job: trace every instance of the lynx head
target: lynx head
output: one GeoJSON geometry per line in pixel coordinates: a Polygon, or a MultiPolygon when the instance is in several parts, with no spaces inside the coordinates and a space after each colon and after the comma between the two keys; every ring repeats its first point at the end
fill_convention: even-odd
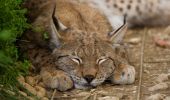
{"type": "Polygon", "coordinates": [[[120,63],[120,60],[122,63],[122,61],[126,63],[126,58],[121,56],[125,56],[125,55],[124,51],[120,52],[120,43],[124,35],[124,32],[120,32],[126,28],[125,22],[119,29],[115,31],[108,34],[106,33],[102,33],[88,32],[80,30],[72,29],[68,28],[61,23],[57,18],[53,16],[53,20],[51,26],[51,34],[57,34],[56,38],[58,40],[52,43],[57,45],[53,51],[53,53],[54,57],[57,68],[58,68],[68,73],[68,74],[72,79],[76,88],[79,88],[94,87],[101,84],[102,83],[111,76],[114,70],[120,63]],[[104,34],[105,35],[100,35],[100,34],[104,34]]]}

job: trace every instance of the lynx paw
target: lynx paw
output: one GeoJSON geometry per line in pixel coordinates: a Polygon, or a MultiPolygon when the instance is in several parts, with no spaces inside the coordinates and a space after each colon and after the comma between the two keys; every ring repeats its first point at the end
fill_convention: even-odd
{"type": "Polygon", "coordinates": [[[123,63],[120,67],[119,65],[120,68],[115,69],[115,70],[112,76],[111,77],[111,82],[115,84],[130,84],[134,83],[135,79],[135,70],[133,66],[127,65],[123,65],[123,63]]]}
{"type": "Polygon", "coordinates": [[[46,69],[41,71],[41,75],[43,80],[43,83],[49,88],[55,89],[53,88],[55,88],[61,91],[65,91],[72,88],[73,86],[73,82],[69,76],[64,72],[60,70],[53,69],[51,70],[46,69]]]}

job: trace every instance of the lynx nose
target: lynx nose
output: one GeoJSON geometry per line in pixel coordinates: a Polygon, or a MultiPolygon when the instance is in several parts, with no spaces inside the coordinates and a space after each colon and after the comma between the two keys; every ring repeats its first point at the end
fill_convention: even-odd
{"type": "Polygon", "coordinates": [[[84,76],[84,78],[89,84],[95,77],[93,75],[88,75],[84,76]]]}

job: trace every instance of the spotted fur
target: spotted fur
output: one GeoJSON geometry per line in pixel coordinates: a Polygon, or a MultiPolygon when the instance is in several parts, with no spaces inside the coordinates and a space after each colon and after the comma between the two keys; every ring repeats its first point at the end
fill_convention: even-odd
{"type": "Polygon", "coordinates": [[[170,23],[170,5],[169,7],[170,1],[168,0],[77,0],[80,2],[84,2],[93,7],[98,9],[100,11],[106,15],[113,28],[115,29],[120,26],[123,22],[122,20],[122,16],[126,15],[127,17],[127,21],[130,27],[131,26],[150,26],[169,25],[170,23]]]}

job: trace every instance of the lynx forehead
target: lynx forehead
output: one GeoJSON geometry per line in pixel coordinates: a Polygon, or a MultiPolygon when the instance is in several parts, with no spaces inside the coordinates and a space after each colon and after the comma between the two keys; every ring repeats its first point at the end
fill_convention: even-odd
{"type": "Polygon", "coordinates": [[[29,0],[26,4],[30,14],[28,15],[31,19],[30,20],[35,29],[41,29],[43,30],[34,33],[26,34],[27,38],[31,40],[38,45],[44,46],[48,46],[52,51],[50,55],[54,59],[50,61],[51,65],[52,66],[48,66],[41,64],[41,69],[40,73],[43,79],[44,84],[48,87],[57,89],[63,91],[67,90],[73,87],[80,88],[89,88],[97,86],[103,83],[107,79],[116,84],[132,84],[135,79],[135,71],[133,66],[129,65],[127,58],[126,52],[124,45],[122,44],[122,40],[125,32],[126,26],[125,19],[118,29],[112,29],[106,17],[97,10],[92,8],[87,5],[68,0],[52,0],[48,1],[44,0],[29,0]],[[49,40],[44,41],[41,32],[45,32],[49,33],[49,40]],[[33,2],[35,6],[31,6],[33,2]]]}

